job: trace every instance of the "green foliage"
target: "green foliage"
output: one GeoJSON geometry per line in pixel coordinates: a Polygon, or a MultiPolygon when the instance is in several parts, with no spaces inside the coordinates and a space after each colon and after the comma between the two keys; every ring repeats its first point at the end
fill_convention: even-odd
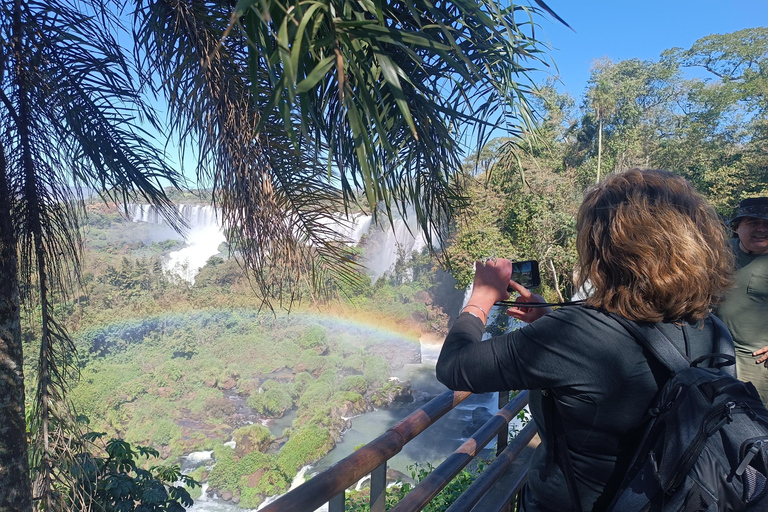
{"type": "MultiPolygon", "coordinates": [[[[487,461],[479,460],[477,464],[469,469],[464,469],[421,510],[428,512],[443,512],[448,509],[475,480],[483,471],[487,465],[487,461]]],[[[345,512],[370,512],[370,493],[365,491],[358,492],[354,491],[347,491],[345,512]]],[[[387,488],[386,503],[386,510],[390,510],[410,492],[415,486],[410,483],[401,483],[387,488]]],[[[417,484],[424,480],[436,468],[428,463],[426,465],[416,464],[409,466],[411,477],[417,484]]]]}
{"type": "MultiPolygon", "coordinates": [[[[137,464],[141,458],[151,459],[158,457],[158,452],[150,448],[138,446],[134,448],[127,442],[117,439],[113,439],[104,446],[105,455],[98,456],[86,451],[76,456],[76,463],[71,469],[76,494],[72,496],[72,506],[76,508],[84,505],[84,510],[94,507],[101,510],[121,512],[143,511],[180,511],[193,505],[193,501],[187,489],[200,486],[191,476],[182,475],[178,466],[152,466],[149,470],[143,469],[137,464]]],[[[92,433],[86,435],[85,439],[93,441],[101,438],[104,434],[92,433]]]]}
{"type": "Polygon", "coordinates": [[[366,379],[360,375],[349,375],[351,376],[344,377],[340,385],[340,389],[344,391],[352,391],[357,393],[362,394],[366,391],[367,385],[366,379]]]}
{"type": "Polygon", "coordinates": [[[241,457],[236,457],[233,452],[220,452],[221,458],[216,454],[216,463],[209,473],[208,482],[210,487],[219,491],[230,491],[240,496],[240,503],[243,508],[256,508],[266,496],[284,493],[290,486],[290,480],[296,472],[288,476],[279,468],[276,454],[266,454],[255,451],[248,453],[241,457]]]}
{"type": "Polygon", "coordinates": [[[299,400],[298,405],[300,408],[308,411],[314,411],[326,405],[333,394],[334,391],[331,385],[323,381],[317,380],[309,385],[299,400]]]}
{"type": "Polygon", "coordinates": [[[277,463],[283,473],[292,476],[296,474],[301,467],[309,463],[317,460],[330,450],[335,444],[327,429],[321,427],[316,425],[309,424],[301,427],[293,432],[289,440],[282,448],[279,453],[277,463]]]}
{"type": "Polygon", "coordinates": [[[246,454],[254,451],[263,452],[267,449],[272,438],[269,429],[261,425],[249,425],[249,426],[238,428],[233,433],[233,438],[236,444],[236,453],[242,453],[246,454]]]}
{"type": "Polygon", "coordinates": [[[173,421],[163,418],[159,418],[152,424],[152,434],[151,432],[152,443],[157,446],[164,445],[169,445],[172,441],[181,437],[181,428],[176,425],[173,421]]]}
{"type": "Polygon", "coordinates": [[[257,392],[250,395],[247,401],[247,405],[261,414],[272,417],[281,417],[285,412],[293,407],[294,403],[293,398],[288,390],[289,386],[282,386],[278,387],[272,387],[261,393],[257,392]]]}
{"type": "Polygon", "coordinates": [[[300,347],[304,349],[315,349],[321,354],[327,347],[327,343],[328,339],[327,330],[321,326],[314,325],[306,329],[299,342],[300,347]]]}
{"type": "Polygon", "coordinates": [[[390,365],[380,356],[366,358],[363,376],[365,380],[369,385],[377,387],[384,385],[388,380],[390,373],[390,365]]]}

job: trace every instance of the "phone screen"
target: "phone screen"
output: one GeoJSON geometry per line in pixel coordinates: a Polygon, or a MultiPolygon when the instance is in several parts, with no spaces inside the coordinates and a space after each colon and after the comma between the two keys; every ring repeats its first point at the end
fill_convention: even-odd
{"type": "Polygon", "coordinates": [[[528,260],[530,261],[513,262],[512,274],[511,279],[517,282],[527,288],[534,288],[540,286],[540,279],[538,262],[534,260],[528,260]]]}

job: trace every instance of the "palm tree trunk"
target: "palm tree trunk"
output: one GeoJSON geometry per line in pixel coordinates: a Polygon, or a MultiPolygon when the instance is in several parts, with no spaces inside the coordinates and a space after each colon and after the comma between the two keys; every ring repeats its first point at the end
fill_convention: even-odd
{"type": "Polygon", "coordinates": [[[51,335],[49,325],[50,314],[45,251],[43,245],[43,229],[41,219],[41,206],[37,188],[38,184],[31,146],[31,115],[29,103],[30,82],[24,56],[23,28],[21,18],[22,0],[14,0],[13,41],[16,64],[16,90],[18,97],[18,109],[16,120],[21,150],[20,174],[23,178],[23,189],[21,193],[26,206],[25,231],[29,233],[33,240],[42,318],[42,332],[38,371],[38,390],[36,399],[39,410],[37,414],[39,421],[38,428],[42,428],[42,448],[37,468],[38,478],[33,490],[44,502],[44,509],[51,510],[52,504],[51,466],[49,440],[49,403],[50,373],[49,366],[51,335]]]}
{"type": "Polygon", "coordinates": [[[38,370],[38,389],[36,400],[39,409],[37,413],[42,443],[35,492],[44,502],[47,510],[52,509],[52,482],[49,437],[49,391],[51,384],[51,378],[49,365],[51,354],[50,309],[46,262],[46,255],[43,245],[44,234],[41,218],[41,208],[38,191],[38,179],[35,172],[35,163],[32,155],[31,142],[31,114],[29,104],[29,93],[31,85],[24,65],[20,0],[16,0],[17,9],[14,15],[14,49],[17,58],[16,85],[18,97],[18,112],[17,127],[22,158],[21,163],[24,186],[22,193],[27,207],[26,222],[26,231],[33,237],[42,321],[42,331],[38,370]]]}
{"type": "Polygon", "coordinates": [[[12,199],[10,191],[4,148],[0,147],[0,419],[0,503],[0,510],[7,512],[32,512],[31,490],[26,433],[23,369],[23,358],[20,322],[20,300],[18,282],[18,259],[16,239],[11,212],[12,199]]]}

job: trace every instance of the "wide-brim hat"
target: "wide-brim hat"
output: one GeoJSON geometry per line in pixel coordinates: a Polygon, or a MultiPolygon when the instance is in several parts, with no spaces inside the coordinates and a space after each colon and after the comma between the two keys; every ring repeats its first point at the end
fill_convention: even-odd
{"type": "Polygon", "coordinates": [[[742,200],[739,205],[736,214],[729,222],[730,225],[735,228],[735,226],[743,217],[749,217],[768,220],[768,197],[758,197],[756,198],[750,198],[742,200]]]}

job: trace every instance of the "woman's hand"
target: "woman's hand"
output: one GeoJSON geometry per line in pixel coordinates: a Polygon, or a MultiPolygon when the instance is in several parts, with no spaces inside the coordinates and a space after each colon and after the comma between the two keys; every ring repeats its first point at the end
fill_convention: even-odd
{"type": "Polygon", "coordinates": [[[509,260],[502,259],[484,261],[476,261],[476,269],[473,284],[472,293],[466,305],[463,309],[475,315],[487,324],[487,315],[494,303],[499,301],[508,299],[509,295],[507,288],[511,278],[512,264],[509,260]],[[482,312],[482,317],[478,315],[482,312]]]}
{"type": "MultiPolygon", "coordinates": [[[[517,306],[507,308],[507,315],[527,323],[531,323],[547,314],[552,312],[551,308],[547,307],[534,307],[536,308],[517,306]]],[[[515,303],[523,304],[526,302],[545,302],[544,298],[540,295],[534,294],[528,289],[516,282],[510,279],[509,286],[519,293],[515,303]]]]}
{"type": "Polygon", "coordinates": [[[491,305],[496,302],[509,299],[510,294],[507,289],[512,273],[512,264],[510,260],[504,259],[497,259],[493,260],[488,260],[484,263],[481,261],[476,261],[476,267],[473,285],[472,297],[491,301],[491,305]]]}

